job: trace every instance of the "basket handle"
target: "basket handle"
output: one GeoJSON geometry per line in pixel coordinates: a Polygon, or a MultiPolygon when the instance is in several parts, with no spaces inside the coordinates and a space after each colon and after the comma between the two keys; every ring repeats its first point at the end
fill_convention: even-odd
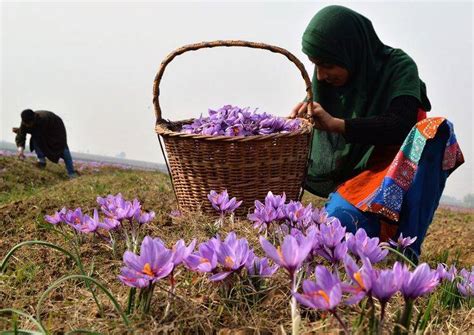
{"type": "MultiPolygon", "coordinates": [[[[186,45],[175,50],[164,59],[161,64],[158,72],[154,79],[153,94],[153,102],[155,111],[156,121],[157,123],[163,121],[161,108],[159,102],[159,95],[160,93],[159,86],[166,67],[175,57],[188,51],[192,51],[204,48],[223,47],[246,47],[260,49],[265,49],[275,53],[279,53],[283,55],[296,65],[300,71],[306,85],[306,89],[307,101],[312,101],[313,99],[311,80],[303,64],[291,53],[285,49],[275,46],[262,43],[238,40],[216,40],[218,41],[202,42],[194,44],[186,45]]],[[[311,104],[308,104],[308,115],[310,115],[311,104]]]]}

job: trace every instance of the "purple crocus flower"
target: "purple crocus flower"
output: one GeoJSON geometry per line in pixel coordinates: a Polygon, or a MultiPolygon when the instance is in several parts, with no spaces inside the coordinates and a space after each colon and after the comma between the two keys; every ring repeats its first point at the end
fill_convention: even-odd
{"type": "Polygon", "coordinates": [[[301,294],[295,292],[294,295],[297,301],[301,304],[310,308],[333,311],[336,307],[341,302],[342,296],[341,282],[337,276],[329,271],[325,266],[317,266],[315,270],[316,281],[306,280],[303,283],[303,293],[301,294]]]}
{"type": "Polygon", "coordinates": [[[405,299],[414,299],[420,296],[422,296],[431,292],[436,288],[439,283],[439,279],[438,274],[436,271],[430,269],[429,265],[425,263],[418,265],[414,271],[410,272],[406,266],[403,267],[403,275],[401,288],[400,290],[405,299]]]}
{"type": "Polygon", "coordinates": [[[208,117],[203,117],[202,115],[190,124],[183,125],[181,132],[192,134],[220,135],[235,136],[244,136],[294,131],[301,127],[301,120],[297,119],[288,120],[283,118],[273,116],[266,113],[257,114],[257,109],[251,112],[249,108],[240,108],[236,106],[229,105],[225,105],[217,110],[208,109],[208,117]]]}
{"type": "Polygon", "coordinates": [[[129,251],[124,252],[123,261],[125,265],[121,270],[121,273],[118,277],[121,282],[128,286],[142,288],[146,287],[160,279],[166,277],[170,274],[174,267],[172,260],[172,252],[163,246],[159,239],[154,240],[150,237],[146,236],[141,244],[140,255],[137,255],[129,251]]]}
{"type": "Polygon", "coordinates": [[[285,207],[284,212],[287,220],[288,220],[291,227],[296,227],[305,228],[312,223],[312,205],[310,204],[306,207],[298,201],[290,201],[285,207]]]}
{"type": "Polygon", "coordinates": [[[170,212],[169,216],[173,218],[178,218],[183,216],[183,214],[180,210],[176,209],[175,209],[170,212]]]}
{"type": "Polygon", "coordinates": [[[345,292],[351,293],[351,296],[345,302],[350,305],[358,303],[361,300],[368,294],[369,294],[372,288],[372,283],[374,279],[375,274],[369,259],[363,256],[361,258],[363,263],[362,267],[359,267],[352,258],[347,253],[344,258],[344,264],[346,271],[349,276],[351,280],[350,284],[343,283],[342,287],[345,292]]]}
{"type": "Polygon", "coordinates": [[[286,194],[284,193],[281,195],[275,195],[270,191],[266,194],[265,201],[265,206],[270,207],[276,210],[281,210],[285,205],[286,198],[286,194]]]}
{"type": "Polygon", "coordinates": [[[324,207],[320,209],[314,208],[312,214],[311,218],[313,222],[314,223],[318,225],[324,224],[328,224],[332,223],[333,220],[335,220],[335,217],[329,217],[327,212],[325,208],[324,207]]]}
{"type": "Polygon", "coordinates": [[[119,227],[120,227],[120,221],[117,220],[113,218],[104,218],[102,222],[99,222],[99,228],[101,228],[108,231],[113,230],[119,227]]]}
{"type": "Polygon", "coordinates": [[[186,267],[193,271],[202,272],[212,272],[216,268],[217,264],[217,254],[215,250],[216,246],[213,242],[209,241],[205,243],[201,243],[198,248],[198,251],[191,254],[187,257],[183,259],[183,261],[186,267]]]}
{"type": "Polygon", "coordinates": [[[372,295],[379,300],[382,305],[386,304],[389,300],[396,292],[400,290],[403,280],[403,267],[400,262],[396,262],[392,269],[375,270],[375,275],[372,281],[372,295]]]}
{"type": "Polygon", "coordinates": [[[249,244],[247,240],[243,238],[238,240],[234,231],[228,234],[225,240],[218,245],[216,249],[217,259],[223,271],[217,273],[210,277],[210,281],[219,281],[224,279],[228,277],[231,273],[240,271],[245,265],[250,254],[249,244]]]}
{"type": "Polygon", "coordinates": [[[222,214],[227,213],[231,213],[235,211],[242,203],[242,201],[237,201],[235,197],[229,200],[229,196],[226,189],[222,193],[218,193],[212,189],[208,195],[208,198],[211,203],[214,209],[222,214]]]}
{"type": "Polygon", "coordinates": [[[473,266],[470,271],[463,269],[459,272],[460,276],[460,282],[456,284],[458,285],[457,286],[459,293],[465,297],[470,297],[474,296],[474,266],[473,266]]]}
{"type": "Polygon", "coordinates": [[[450,265],[449,270],[446,264],[439,263],[437,267],[436,271],[438,274],[440,281],[443,281],[448,280],[449,282],[453,282],[453,281],[456,277],[457,271],[456,267],[454,265],[450,265]]]}
{"type": "Polygon", "coordinates": [[[289,272],[291,279],[294,274],[301,266],[308,256],[313,246],[314,233],[310,233],[306,238],[298,240],[298,239],[291,235],[286,235],[281,246],[281,247],[276,248],[262,236],[260,236],[260,243],[267,256],[272,259],[275,263],[284,268],[289,272]]]}
{"type": "Polygon", "coordinates": [[[254,222],[254,228],[259,228],[259,232],[265,230],[272,222],[276,221],[281,217],[282,211],[280,210],[276,210],[272,207],[268,207],[259,201],[257,199],[255,202],[255,209],[253,213],[248,215],[248,220],[254,222]]]}
{"type": "Polygon", "coordinates": [[[196,243],[196,239],[193,239],[187,247],[186,246],[184,240],[180,239],[175,244],[172,249],[173,254],[172,259],[173,264],[176,266],[182,263],[184,259],[186,259],[194,250],[196,243]]]}
{"type": "Polygon", "coordinates": [[[385,250],[380,247],[379,238],[375,237],[373,238],[369,238],[366,233],[364,229],[361,228],[356,231],[355,235],[351,233],[346,233],[345,237],[348,249],[356,256],[363,256],[368,257],[371,263],[375,263],[379,262],[384,259],[387,255],[389,251],[385,250]]]}
{"type": "Polygon", "coordinates": [[[314,245],[313,249],[314,253],[323,257],[332,263],[336,263],[342,260],[347,253],[348,248],[346,242],[341,240],[345,237],[346,228],[341,226],[339,219],[334,219],[331,223],[325,224],[321,224],[319,227],[319,232],[316,239],[314,241],[314,245]]]}
{"type": "Polygon", "coordinates": [[[75,230],[81,233],[91,233],[96,232],[99,227],[100,224],[99,217],[97,209],[94,209],[93,217],[92,218],[87,215],[82,216],[81,220],[79,222],[75,221],[69,224],[75,229],[75,230]]]}
{"type": "Polygon", "coordinates": [[[155,215],[155,213],[154,211],[146,212],[139,210],[137,211],[136,211],[133,217],[139,224],[145,224],[150,222],[154,219],[155,215]]]}
{"type": "Polygon", "coordinates": [[[74,210],[67,210],[67,212],[66,213],[62,215],[63,221],[64,222],[69,225],[71,226],[75,224],[80,224],[83,220],[83,215],[82,210],[81,208],[77,208],[74,210]]]}
{"type": "Polygon", "coordinates": [[[411,245],[415,242],[417,238],[416,236],[412,238],[410,237],[403,237],[403,233],[400,233],[399,237],[398,237],[397,241],[395,241],[391,239],[389,239],[389,243],[393,246],[397,248],[404,249],[411,245]]]}
{"type": "Polygon", "coordinates": [[[63,222],[63,217],[66,213],[67,210],[64,206],[59,212],[57,211],[52,215],[45,215],[44,219],[48,222],[54,225],[56,225],[62,222],[63,222]]]}
{"type": "Polygon", "coordinates": [[[270,266],[268,258],[264,257],[260,258],[255,256],[253,251],[250,251],[249,256],[245,265],[249,275],[253,276],[264,277],[270,277],[279,269],[278,265],[270,266]]]}

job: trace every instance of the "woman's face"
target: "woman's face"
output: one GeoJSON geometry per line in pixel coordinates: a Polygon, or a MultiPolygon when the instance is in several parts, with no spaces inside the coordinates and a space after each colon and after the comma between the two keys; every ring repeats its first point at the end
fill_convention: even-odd
{"type": "Polygon", "coordinates": [[[344,68],[337,65],[332,64],[323,62],[315,58],[309,57],[310,61],[315,64],[315,71],[318,81],[325,81],[331,85],[336,87],[343,86],[346,84],[349,78],[349,74],[348,70],[344,68]]]}

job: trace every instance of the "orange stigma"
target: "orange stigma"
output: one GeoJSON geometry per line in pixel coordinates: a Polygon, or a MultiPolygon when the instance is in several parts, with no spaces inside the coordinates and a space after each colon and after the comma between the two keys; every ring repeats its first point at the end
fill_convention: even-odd
{"type": "Polygon", "coordinates": [[[234,260],[229,256],[226,256],[225,259],[224,264],[225,262],[225,267],[229,269],[231,269],[234,264],[234,260]]]}
{"type": "Polygon", "coordinates": [[[318,292],[317,290],[317,294],[318,294],[324,298],[329,305],[330,301],[330,300],[328,295],[323,290],[319,290],[318,292]]]}
{"type": "Polygon", "coordinates": [[[143,268],[142,273],[143,273],[150,276],[154,276],[154,274],[149,263],[146,263],[143,268]]]}
{"type": "Polygon", "coordinates": [[[205,263],[209,263],[211,262],[207,259],[202,257],[200,259],[200,264],[205,263]]]}
{"type": "Polygon", "coordinates": [[[365,286],[362,278],[361,275],[360,271],[359,271],[354,274],[354,279],[362,289],[365,289],[365,286]]]}
{"type": "Polygon", "coordinates": [[[281,248],[279,245],[277,248],[277,252],[281,260],[283,261],[283,257],[282,253],[281,248]]]}

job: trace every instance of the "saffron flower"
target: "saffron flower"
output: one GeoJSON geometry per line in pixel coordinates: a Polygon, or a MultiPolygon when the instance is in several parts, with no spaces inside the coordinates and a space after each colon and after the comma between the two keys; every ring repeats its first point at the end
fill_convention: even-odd
{"type": "Polygon", "coordinates": [[[184,259],[188,257],[194,250],[196,243],[196,239],[193,239],[188,246],[186,246],[184,240],[180,239],[175,244],[172,249],[173,254],[172,259],[173,264],[176,266],[182,263],[184,259]]]}
{"type": "Polygon", "coordinates": [[[460,272],[460,281],[461,282],[457,283],[457,286],[459,293],[465,297],[470,297],[474,296],[474,266],[473,266],[470,271],[463,269],[460,272]]]}
{"type": "Polygon", "coordinates": [[[301,266],[308,256],[312,248],[315,235],[314,233],[310,233],[307,237],[299,240],[291,235],[286,235],[281,246],[281,247],[276,248],[262,236],[260,236],[260,243],[267,256],[272,259],[275,263],[284,268],[289,272],[291,279],[295,273],[301,266]]]}
{"type": "Polygon", "coordinates": [[[193,271],[202,272],[206,273],[211,272],[216,268],[217,264],[217,255],[215,249],[216,245],[210,241],[202,243],[198,246],[198,251],[191,254],[187,257],[183,259],[185,266],[189,269],[193,271]]]}
{"type": "Polygon", "coordinates": [[[363,264],[360,268],[350,256],[346,254],[344,258],[344,264],[346,271],[349,276],[351,280],[351,284],[342,283],[342,287],[344,291],[353,294],[345,301],[348,305],[357,303],[361,300],[368,294],[369,294],[372,288],[372,282],[375,276],[375,274],[369,259],[363,256],[361,257],[363,264]]]}
{"type": "Polygon", "coordinates": [[[147,212],[139,210],[136,210],[134,214],[134,219],[140,224],[145,224],[150,222],[154,219],[155,215],[155,212],[153,211],[147,212]]]}
{"type": "Polygon", "coordinates": [[[406,300],[409,299],[414,299],[421,296],[425,295],[431,292],[436,288],[439,283],[439,277],[437,272],[430,269],[429,265],[425,263],[418,265],[414,271],[411,273],[405,265],[402,270],[403,274],[402,283],[400,291],[406,300]]]}
{"type": "Polygon", "coordinates": [[[217,136],[245,136],[270,134],[279,132],[284,133],[298,130],[301,126],[301,120],[297,119],[287,119],[278,117],[265,113],[258,114],[256,109],[250,112],[250,108],[242,108],[230,105],[226,105],[216,110],[209,109],[207,118],[202,116],[195,119],[192,123],[183,125],[181,131],[185,133],[194,134],[201,134],[217,136]]]}
{"type": "Polygon", "coordinates": [[[222,191],[224,192],[218,193],[212,189],[208,195],[208,199],[215,210],[221,213],[221,215],[228,213],[233,213],[242,203],[242,201],[237,201],[235,197],[230,199],[227,190],[222,191]]]}
{"type": "Polygon", "coordinates": [[[259,232],[266,230],[271,223],[285,218],[285,214],[284,211],[286,196],[284,193],[280,196],[274,196],[270,190],[265,197],[265,202],[263,203],[257,200],[255,202],[255,208],[254,213],[248,215],[248,219],[254,223],[254,228],[259,228],[259,232]]]}
{"type": "Polygon", "coordinates": [[[337,263],[342,260],[347,253],[348,248],[346,242],[342,241],[345,235],[346,228],[341,226],[339,219],[334,219],[331,223],[325,224],[321,224],[319,227],[319,232],[316,239],[314,241],[314,246],[313,250],[316,254],[321,256],[329,261],[333,263],[337,263]]]}
{"type": "Polygon", "coordinates": [[[316,281],[306,280],[304,281],[302,286],[303,290],[302,294],[295,292],[294,295],[299,303],[303,305],[311,308],[329,311],[333,311],[340,303],[342,299],[342,292],[341,283],[338,277],[323,266],[316,266],[315,273],[316,281]]]}
{"type": "Polygon", "coordinates": [[[392,269],[388,269],[378,270],[375,271],[375,277],[372,281],[372,289],[371,294],[381,302],[382,306],[384,306],[394,294],[400,290],[402,284],[403,276],[403,264],[396,261],[392,269]]]}
{"type": "Polygon", "coordinates": [[[361,228],[356,231],[355,235],[351,233],[346,233],[345,238],[347,245],[349,251],[353,254],[357,256],[364,256],[368,258],[372,264],[379,262],[384,259],[387,255],[389,251],[380,247],[379,238],[375,237],[373,238],[369,238],[366,233],[366,231],[361,228]]]}
{"type": "Polygon", "coordinates": [[[453,282],[456,277],[457,271],[456,267],[454,265],[450,265],[449,270],[446,264],[439,263],[437,267],[436,271],[438,274],[440,281],[444,281],[446,280],[450,282],[453,282]]]}
{"type": "Polygon", "coordinates": [[[389,239],[389,243],[393,246],[400,249],[404,250],[405,249],[416,241],[417,237],[416,236],[412,238],[410,237],[403,237],[403,233],[401,233],[396,241],[389,239]]]}
{"type": "Polygon", "coordinates": [[[67,210],[64,206],[59,212],[57,211],[52,215],[46,215],[44,218],[46,221],[54,225],[56,225],[62,222],[63,222],[63,217],[67,210]]]}
{"type": "Polygon", "coordinates": [[[140,255],[137,255],[129,251],[126,251],[123,256],[123,261],[125,265],[121,270],[121,273],[118,277],[121,282],[128,286],[142,288],[146,287],[160,279],[166,277],[170,274],[174,267],[172,260],[173,255],[170,249],[165,248],[159,239],[155,239],[155,240],[148,236],[143,239],[140,249],[140,255]]]}
{"type": "Polygon", "coordinates": [[[279,269],[278,265],[270,266],[268,258],[264,257],[260,258],[254,255],[254,251],[251,251],[249,256],[245,265],[249,275],[253,276],[264,277],[271,277],[279,269]]]}
{"type": "Polygon", "coordinates": [[[295,201],[290,201],[285,207],[284,211],[285,215],[290,227],[295,227],[305,229],[312,223],[312,205],[310,204],[305,207],[301,202],[295,201]]]}
{"type": "Polygon", "coordinates": [[[336,218],[334,217],[330,217],[327,212],[325,208],[324,207],[320,209],[314,208],[312,213],[311,218],[313,222],[314,223],[318,225],[325,224],[329,224],[333,222],[336,218]]]}
{"type": "Polygon", "coordinates": [[[237,239],[236,234],[231,231],[223,242],[219,243],[216,249],[217,260],[222,269],[223,270],[210,277],[210,281],[219,281],[228,277],[231,273],[240,271],[245,265],[250,254],[248,242],[245,238],[237,239]]]}

